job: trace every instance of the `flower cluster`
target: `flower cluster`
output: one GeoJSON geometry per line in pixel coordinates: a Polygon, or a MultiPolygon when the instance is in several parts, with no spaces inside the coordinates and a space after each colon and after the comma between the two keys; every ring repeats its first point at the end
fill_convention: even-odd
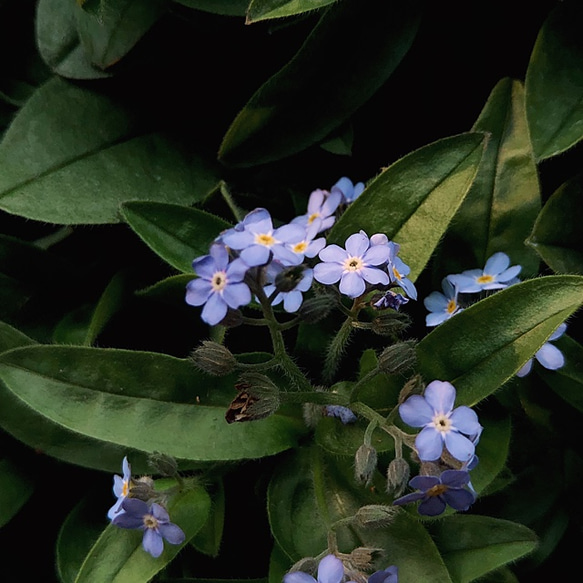
{"type": "Polygon", "coordinates": [[[339,284],[340,293],[354,299],[372,290],[379,290],[381,294],[374,304],[376,309],[397,308],[409,299],[403,295],[394,292],[389,288],[398,287],[410,298],[417,299],[417,293],[413,282],[407,278],[409,269],[398,256],[399,245],[391,241],[383,234],[375,234],[370,237],[362,230],[348,237],[343,248],[335,244],[327,245],[324,234],[334,223],[338,212],[357,198],[365,188],[361,182],[355,185],[344,176],[329,191],[318,189],[312,192],[309,198],[306,214],[294,218],[290,223],[275,227],[269,212],[263,208],[256,209],[247,214],[237,225],[221,233],[210,247],[209,254],[195,259],[192,265],[197,278],[189,282],[186,289],[186,303],[195,306],[202,306],[201,319],[212,326],[224,321],[229,312],[251,303],[254,296],[263,295],[273,305],[281,304],[287,313],[297,313],[303,302],[303,294],[309,291],[314,281],[327,285],[339,284]]]}
{"type": "Polygon", "coordinates": [[[467,510],[476,498],[470,482],[469,473],[478,463],[475,449],[483,429],[478,420],[476,413],[469,407],[461,406],[454,409],[456,394],[455,388],[450,382],[435,380],[427,386],[423,395],[411,395],[399,407],[399,412],[403,421],[413,427],[422,428],[415,438],[415,449],[421,462],[437,462],[443,457],[451,456],[460,463],[458,469],[448,469],[442,472],[440,476],[428,475],[415,476],[408,484],[419,491],[402,497],[393,502],[397,505],[402,505],[414,501],[421,500],[418,510],[420,514],[434,516],[443,513],[447,504],[457,510],[467,510]]]}

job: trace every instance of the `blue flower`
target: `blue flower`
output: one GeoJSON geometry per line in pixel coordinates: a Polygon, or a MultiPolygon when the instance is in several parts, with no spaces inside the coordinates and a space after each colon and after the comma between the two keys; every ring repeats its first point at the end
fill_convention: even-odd
{"type": "MultiPolygon", "coordinates": [[[[289,313],[294,313],[299,309],[303,301],[303,297],[302,293],[308,291],[312,285],[313,277],[313,270],[309,268],[304,268],[299,280],[293,289],[289,291],[280,291],[275,297],[272,302],[273,306],[283,302],[284,310],[289,313]]],[[[272,282],[264,287],[265,294],[269,297],[277,290],[275,283],[277,276],[285,269],[283,265],[275,261],[268,265],[266,272],[267,280],[272,282]]]]}
{"type": "Polygon", "coordinates": [[[409,299],[403,296],[402,294],[394,292],[390,290],[387,290],[380,295],[377,295],[371,299],[371,306],[379,310],[391,308],[397,312],[402,305],[408,303],[409,299]]]}
{"type": "Polygon", "coordinates": [[[125,498],[122,503],[122,507],[125,512],[116,516],[111,523],[123,529],[140,529],[144,531],[142,543],[144,550],[155,558],[159,557],[163,551],[163,538],[171,544],[178,545],[184,543],[185,535],[181,528],[170,522],[168,513],[160,504],[154,503],[150,506],[144,501],[134,498],[125,498]]]}
{"type": "MultiPolygon", "coordinates": [[[[556,340],[563,335],[566,330],[567,325],[563,322],[549,338],[547,342],[536,352],[534,358],[545,368],[551,370],[556,370],[562,367],[565,361],[563,354],[558,348],[551,344],[552,341],[556,340]]],[[[518,377],[525,377],[531,370],[533,362],[533,358],[530,358],[523,366],[520,370],[516,373],[518,377]]]]}
{"type": "Polygon", "coordinates": [[[398,583],[398,567],[393,565],[384,570],[373,573],[368,579],[368,583],[398,583]]]}
{"type": "Polygon", "coordinates": [[[447,504],[457,511],[465,511],[475,502],[475,494],[464,487],[469,483],[469,472],[462,470],[445,470],[439,477],[426,475],[414,477],[408,484],[419,491],[401,497],[394,501],[393,505],[402,505],[421,500],[418,509],[419,514],[427,516],[436,516],[444,512],[447,504]]]}
{"type": "Polygon", "coordinates": [[[236,259],[230,263],[228,252],[223,245],[215,243],[211,246],[209,255],[193,260],[193,267],[199,278],[191,281],[187,284],[186,301],[189,305],[198,306],[205,304],[201,314],[202,320],[210,325],[218,324],[226,315],[229,308],[235,309],[250,302],[252,297],[249,287],[243,281],[249,266],[240,259],[236,259]]]}
{"type": "Polygon", "coordinates": [[[342,191],[333,192],[317,189],[310,194],[307,209],[307,214],[299,216],[292,220],[292,224],[298,224],[307,228],[312,225],[316,225],[316,233],[329,229],[334,224],[335,220],[334,214],[339,205],[342,201],[342,191]]]}
{"type": "Polygon", "coordinates": [[[324,409],[326,416],[339,418],[343,424],[347,424],[356,422],[357,418],[351,409],[343,406],[337,405],[327,405],[324,409]]]}
{"type": "Polygon", "coordinates": [[[520,273],[521,269],[520,265],[509,267],[510,259],[506,253],[499,252],[492,255],[487,261],[483,270],[478,269],[468,270],[461,273],[448,276],[449,281],[457,287],[459,293],[474,293],[489,290],[502,289],[507,287],[518,281],[516,276],[520,273]]]}
{"type": "Polygon", "coordinates": [[[295,224],[288,224],[274,229],[270,214],[266,209],[258,208],[246,215],[237,228],[229,230],[221,236],[223,243],[232,249],[240,251],[240,257],[249,267],[264,265],[270,261],[272,254],[275,259],[288,266],[301,264],[303,258],[289,249],[289,246],[301,242],[305,237],[305,230],[302,226],[295,224]]]}
{"type": "Polygon", "coordinates": [[[360,182],[354,184],[348,177],[341,177],[331,189],[331,193],[340,192],[342,196],[342,202],[348,204],[354,202],[360,195],[364,191],[365,187],[364,183],[360,182]]]}
{"type": "Polygon", "coordinates": [[[413,427],[424,427],[415,439],[415,444],[419,457],[423,461],[435,461],[441,457],[444,445],[452,456],[462,462],[469,462],[475,454],[475,445],[471,438],[481,433],[482,428],[474,411],[466,406],[460,406],[454,410],[453,406],[457,392],[451,383],[437,380],[432,382],[426,387],[424,396],[416,395],[411,396],[399,406],[399,413],[404,422],[413,427]]]}
{"type": "Polygon", "coordinates": [[[321,283],[329,285],[340,281],[339,289],[341,293],[352,298],[360,297],[366,290],[366,283],[374,285],[389,285],[389,279],[388,274],[376,267],[385,263],[390,255],[387,246],[377,245],[372,245],[366,233],[362,231],[352,235],[346,240],[345,249],[333,244],[326,247],[319,253],[319,258],[324,262],[317,264],[314,268],[314,278],[321,283]]]}
{"type": "Polygon", "coordinates": [[[342,562],[338,558],[333,555],[326,555],[320,562],[318,567],[317,580],[307,573],[300,571],[291,572],[284,575],[283,583],[341,583],[344,576],[344,568],[342,562]]]}
{"type": "Polygon", "coordinates": [[[114,475],[113,493],[117,498],[117,500],[107,513],[108,518],[111,520],[118,514],[123,511],[121,507],[123,501],[129,493],[131,481],[131,467],[126,457],[124,457],[122,462],[123,478],[118,475],[114,475]]]}
{"type": "Polygon", "coordinates": [[[426,324],[428,327],[437,326],[454,315],[462,311],[457,301],[458,291],[456,287],[447,277],[442,280],[443,294],[439,292],[433,292],[424,299],[424,305],[430,312],[426,317],[426,324]]]}
{"type": "Polygon", "coordinates": [[[411,299],[416,300],[417,298],[417,291],[415,286],[411,280],[407,276],[410,272],[409,266],[404,263],[397,255],[401,246],[393,241],[389,241],[386,243],[389,248],[390,253],[387,265],[387,269],[391,282],[392,283],[402,288],[411,299]]]}

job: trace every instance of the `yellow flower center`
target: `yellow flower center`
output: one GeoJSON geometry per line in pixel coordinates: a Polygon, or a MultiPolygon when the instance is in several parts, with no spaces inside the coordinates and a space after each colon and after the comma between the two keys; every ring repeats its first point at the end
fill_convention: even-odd
{"type": "Polygon", "coordinates": [[[146,514],[143,518],[143,523],[146,528],[151,529],[156,529],[158,526],[158,521],[154,516],[150,514],[146,514]]]}
{"type": "Polygon", "coordinates": [[[123,481],[122,488],[122,496],[127,497],[129,492],[129,480],[125,481],[123,481]]]}
{"type": "Polygon", "coordinates": [[[264,234],[256,234],[255,237],[255,243],[258,244],[268,247],[269,247],[273,246],[276,242],[276,240],[271,234],[267,233],[262,233],[264,234]]]}
{"type": "Polygon", "coordinates": [[[347,271],[358,271],[364,267],[363,261],[358,257],[350,257],[344,261],[343,267],[347,271]]]}
{"type": "Polygon", "coordinates": [[[446,485],[442,484],[438,484],[427,490],[426,495],[432,497],[438,496],[442,494],[448,490],[450,488],[446,485]]]}
{"type": "Polygon", "coordinates": [[[395,278],[400,281],[402,277],[401,275],[395,267],[392,267],[392,271],[395,278]]]}
{"type": "Polygon", "coordinates": [[[292,249],[296,253],[304,253],[308,246],[308,244],[305,240],[294,245],[292,249]]]}
{"type": "Polygon", "coordinates": [[[480,276],[479,276],[476,281],[480,284],[488,284],[493,282],[494,281],[494,277],[492,275],[484,274],[480,276]]]}
{"type": "Polygon", "coordinates": [[[313,221],[320,217],[320,213],[312,213],[308,218],[308,223],[309,225],[313,223],[313,221]]]}
{"type": "Polygon", "coordinates": [[[219,271],[214,273],[211,282],[213,292],[220,292],[226,287],[227,281],[226,275],[225,271],[219,271]]]}
{"type": "Polygon", "coordinates": [[[457,305],[455,300],[454,299],[450,299],[448,303],[446,308],[446,312],[449,314],[453,314],[457,309],[457,305]]]}

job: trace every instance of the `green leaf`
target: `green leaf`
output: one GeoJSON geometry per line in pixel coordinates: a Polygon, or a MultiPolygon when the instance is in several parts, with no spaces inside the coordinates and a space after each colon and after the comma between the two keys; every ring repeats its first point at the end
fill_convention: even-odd
{"type": "Polygon", "coordinates": [[[118,204],[131,200],[150,200],[169,203],[191,204],[203,198],[217,182],[216,174],[200,159],[187,152],[174,141],[159,134],[133,135],[134,128],[130,116],[120,107],[105,97],[55,77],[39,88],[16,116],[0,144],[0,208],[11,213],[42,221],[64,224],[93,224],[119,222],[118,204]]]}
{"type": "Polygon", "coordinates": [[[477,302],[437,327],[416,346],[420,372],[428,382],[435,379],[450,381],[457,389],[457,403],[472,406],[495,391],[514,375],[540,348],[559,325],[583,304],[583,276],[547,276],[513,285],[477,302]]]}
{"type": "Polygon", "coordinates": [[[34,345],[36,342],[15,328],[4,322],[0,322],[0,353],[4,352],[11,349],[23,346],[34,345]]]}
{"type": "Polygon", "coordinates": [[[145,3],[141,0],[105,0],[101,5],[98,15],[93,15],[77,7],[76,14],[77,29],[84,49],[91,63],[101,69],[106,69],[115,64],[125,56],[164,13],[168,4],[167,0],[149,0],[145,3]]]}
{"type": "Polygon", "coordinates": [[[218,156],[225,164],[235,166],[250,166],[280,159],[298,152],[322,140],[345,121],[372,96],[391,74],[409,49],[416,34],[420,17],[418,2],[399,3],[393,0],[384,0],[371,5],[360,0],[344,0],[328,9],[298,52],[286,65],[259,88],[232,123],[223,140],[218,156]]]}
{"type": "Polygon", "coordinates": [[[0,426],[26,444],[56,458],[80,465],[116,472],[122,455],[132,455],[132,465],[136,472],[148,471],[146,457],[155,451],[160,451],[184,461],[183,466],[192,467],[193,463],[254,458],[272,455],[294,446],[305,429],[301,419],[280,413],[252,423],[227,424],[224,417],[227,406],[235,395],[236,374],[219,379],[198,373],[188,361],[160,354],[122,350],[56,346],[31,346],[4,352],[0,359],[0,426]]]}
{"type": "Polygon", "coordinates": [[[211,506],[207,520],[205,524],[193,538],[190,544],[200,552],[215,558],[218,556],[222,540],[225,518],[225,492],[222,479],[217,479],[214,483],[214,487],[210,493],[211,497],[211,506]]]}
{"type": "MultiPolygon", "coordinates": [[[[81,44],[77,28],[78,12],[83,10],[73,0],[39,0],[37,7],[36,20],[36,40],[40,55],[46,64],[57,74],[70,79],[97,79],[109,77],[110,73],[100,70],[93,66],[86,52],[81,44]]],[[[85,12],[87,19],[92,17],[89,12],[85,12]]]]}
{"type": "Polygon", "coordinates": [[[148,202],[133,202],[122,205],[121,212],[124,219],[134,231],[152,250],[173,267],[184,273],[192,273],[192,259],[208,254],[210,245],[222,230],[231,227],[229,223],[209,213],[200,210],[177,205],[148,202]]]}
{"type": "Polygon", "coordinates": [[[487,133],[489,137],[480,167],[473,183],[452,224],[446,240],[448,244],[442,251],[442,256],[450,263],[466,259],[470,264],[454,265],[447,273],[455,273],[474,266],[483,266],[488,258],[496,252],[502,251],[509,255],[513,264],[522,264],[522,277],[538,275],[539,259],[524,242],[531,230],[541,206],[537,171],[533,155],[526,121],[523,85],[518,81],[503,79],[494,88],[472,131],[487,133]],[[469,257],[470,250],[473,256],[469,257]]]}
{"type": "Polygon", "coordinates": [[[566,2],[558,5],[550,14],[540,30],[530,58],[525,81],[527,115],[535,157],[540,160],[554,156],[570,148],[583,137],[583,71],[581,64],[583,57],[583,40],[580,33],[583,22],[583,5],[577,2],[566,2]]]}
{"type": "Polygon", "coordinates": [[[169,563],[203,526],[207,518],[210,507],[210,497],[200,485],[173,497],[168,507],[171,520],[183,530],[186,536],[185,543],[178,545],[164,544],[164,552],[156,560],[142,549],[142,530],[123,530],[111,524],[107,526],[86,557],[75,580],[75,583],[101,583],[105,581],[113,583],[143,583],[149,580],[169,563]]]}
{"type": "Polygon", "coordinates": [[[411,267],[410,278],[414,281],[425,266],[463,200],[475,176],[482,156],[485,138],[482,134],[469,133],[443,139],[409,154],[389,167],[371,182],[357,200],[351,204],[329,233],[328,241],[343,245],[348,236],[362,229],[370,236],[375,233],[385,233],[388,237],[401,245],[400,257],[411,267]]]}
{"type": "Polygon", "coordinates": [[[572,273],[583,274],[583,234],[581,227],[583,220],[583,175],[579,175],[564,184],[555,191],[548,200],[537,219],[532,232],[527,241],[535,250],[550,268],[557,273],[572,273]]]}
{"type": "Polygon", "coordinates": [[[137,291],[136,295],[171,304],[185,306],[185,295],[187,283],[193,279],[193,274],[181,274],[167,278],[148,287],[137,291]]]}
{"type": "Polygon", "coordinates": [[[0,528],[9,522],[18,512],[31,496],[34,490],[33,481],[10,460],[4,457],[0,459],[0,528]]]}
{"type": "Polygon", "coordinates": [[[247,23],[251,23],[263,20],[275,18],[287,17],[315,10],[326,6],[336,1],[334,0],[251,0],[247,13],[247,23]]]}
{"type": "Polygon", "coordinates": [[[451,515],[433,523],[432,530],[438,547],[450,573],[453,583],[468,583],[485,574],[521,557],[530,552],[536,547],[537,541],[536,535],[528,528],[520,524],[505,520],[485,516],[463,515],[451,515]]]}
{"type": "Polygon", "coordinates": [[[245,16],[250,0],[173,0],[177,3],[195,9],[221,15],[234,16],[245,16]]]}

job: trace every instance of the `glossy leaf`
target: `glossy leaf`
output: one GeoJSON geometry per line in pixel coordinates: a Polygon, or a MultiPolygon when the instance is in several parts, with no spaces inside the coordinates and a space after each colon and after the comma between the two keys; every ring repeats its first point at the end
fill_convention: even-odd
{"type": "Polygon", "coordinates": [[[551,195],[538,217],[531,234],[527,241],[551,269],[557,273],[572,273],[583,274],[583,232],[581,228],[583,221],[583,174],[565,183],[551,195]]]}
{"type": "Polygon", "coordinates": [[[343,245],[350,235],[362,229],[370,236],[376,233],[385,233],[388,237],[401,245],[400,256],[411,269],[410,278],[415,279],[424,268],[464,198],[476,174],[483,153],[484,139],[483,134],[469,133],[444,139],[424,147],[406,156],[389,167],[373,180],[355,202],[351,204],[329,233],[328,241],[343,245]]]}
{"type": "Polygon", "coordinates": [[[184,5],[191,8],[221,15],[236,16],[245,16],[250,0],[174,0],[176,3],[184,5]]]}
{"type": "Polygon", "coordinates": [[[583,276],[547,276],[514,285],[474,304],[437,327],[416,345],[420,371],[427,382],[435,379],[451,381],[457,389],[457,403],[471,406],[494,392],[513,376],[540,348],[557,327],[583,304],[583,276]]]}
{"type": "Polygon", "coordinates": [[[538,274],[539,259],[525,243],[534,223],[541,206],[537,171],[532,151],[525,114],[524,89],[520,82],[506,78],[499,82],[493,90],[472,131],[487,133],[488,139],[481,165],[473,183],[452,224],[446,240],[447,244],[442,253],[449,263],[465,259],[468,263],[453,267],[445,273],[454,273],[467,269],[484,266],[488,258],[496,252],[502,251],[509,255],[513,263],[522,265],[521,278],[538,274]]]}
{"type": "Polygon", "coordinates": [[[532,551],[537,546],[537,538],[534,532],[523,525],[506,520],[484,516],[464,515],[459,514],[446,517],[434,523],[432,529],[436,542],[450,573],[453,583],[468,583],[483,575],[519,558],[532,551]]]}
{"type": "Polygon", "coordinates": [[[168,4],[167,0],[149,0],[145,2],[138,0],[103,0],[98,15],[93,15],[78,8],[75,15],[79,36],[83,47],[91,63],[103,70],[115,64],[124,57],[164,13],[168,4]]]}
{"type": "Polygon", "coordinates": [[[115,583],[142,583],[149,580],[169,563],[203,526],[207,518],[210,507],[210,498],[201,485],[181,493],[172,498],[168,506],[168,511],[173,522],[182,528],[186,536],[185,542],[181,545],[164,544],[164,552],[156,560],[142,549],[142,530],[122,530],[111,524],[107,526],[86,557],[75,580],[75,583],[100,583],[104,581],[115,583]]]}
{"type": "MultiPolygon", "coordinates": [[[[76,2],[68,0],[39,0],[37,5],[36,24],[36,39],[40,55],[46,64],[57,74],[70,79],[97,79],[109,77],[111,74],[93,66],[90,59],[80,41],[77,26],[78,12],[83,12],[76,2]]],[[[88,10],[85,18],[94,18],[88,10]]]]}
{"type": "Polygon", "coordinates": [[[217,181],[216,174],[200,160],[182,150],[175,142],[158,134],[134,136],[130,116],[121,108],[105,97],[55,78],[39,88],[17,115],[0,144],[0,208],[11,213],[43,221],[64,224],[91,224],[119,222],[118,205],[129,200],[156,200],[160,202],[190,204],[204,197],[217,181]]]}
{"type": "Polygon", "coordinates": [[[32,480],[8,458],[4,457],[0,459],[0,527],[2,527],[11,520],[28,500],[34,491],[34,485],[32,480]]]}
{"type": "Polygon", "coordinates": [[[177,205],[148,202],[133,202],[122,205],[121,212],[125,220],[136,233],[151,249],[172,266],[183,273],[192,273],[192,262],[195,258],[208,254],[210,245],[221,231],[231,227],[229,223],[209,213],[200,210],[177,205]]]}
{"type": "Polygon", "coordinates": [[[558,5],[550,14],[540,30],[528,64],[525,83],[527,116],[535,157],[540,160],[554,156],[570,148],[583,137],[583,70],[580,63],[583,58],[583,40],[580,33],[583,22],[583,6],[577,2],[566,2],[558,5]]]}
{"type": "Polygon", "coordinates": [[[120,458],[133,451],[132,462],[135,471],[147,471],[146,458],[149,453],[161,451],[193,466],[192,462],[223,461],[272,455],[295,445],[298,438],[305,430],[301,419],[279,414],[251,423],[227,424],[224,417],[227,406],[234,396],[235,374],[218,379],[198,373],[188,362],[161,354],[121,350],[55,346],[32,346],[5,352],[0,357],[0,425],[26,444],[57,458],[81,465],[117,472],[120,458]]]}
{"type": "Polygon", "coordinates": [[[333,3],[336,0],[251,0],[247,13],[247,23],[251,23],[267,19],[287,17],[315,10],[326,6],[333,3]]]}
{"type": "Polygon", "coordinates": [[[223,140],[218,156],[225,164],[235,166],[250,166],[280,159],[303,150],[325,138],[369,99],[391,74],[409,49],[418,28],[420,10],[416,1],[404,4],[391,0],[365,4],[359,0],[345,0],[329,8],[293,59],[260,87],[232,123],[223,140]]]}

